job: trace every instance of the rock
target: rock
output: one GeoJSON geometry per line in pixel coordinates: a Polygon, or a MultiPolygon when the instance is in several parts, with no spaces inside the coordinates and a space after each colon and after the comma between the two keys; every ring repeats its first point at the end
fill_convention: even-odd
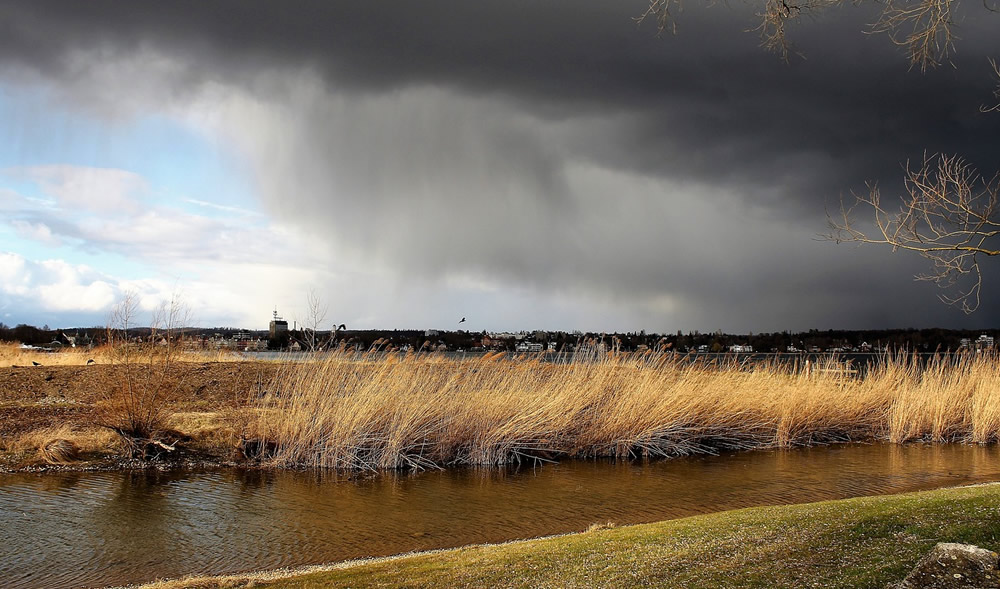
{"type": "Polygon", "coordinates": [[[955,543],[938,543],[931,552],[921,559],[913,570],[901,582],[888,585],[887,589],[1000,589],[1000,574],[998,574],[998,553],[972,545],[955,543]]]}

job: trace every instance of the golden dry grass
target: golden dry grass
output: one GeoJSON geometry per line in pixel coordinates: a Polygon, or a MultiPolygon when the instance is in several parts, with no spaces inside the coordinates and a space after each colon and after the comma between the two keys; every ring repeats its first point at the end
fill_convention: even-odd
{"type": "MultiPolygon", "coordinates": [[[[109,346],[99,346],[91,349],[66,347],[57,351],[49,352],[21,348],[18,343],[0,343],[0,366],[31,366],[33,362],[48,366],[77,366],[86,365],[90,361],[100,364],[107,364],[112,362],[113,354],[109,346]]],[[[228,350],[193,351],[179,350],[174,353],[174,361],[183,362],[232,362],[245,361],[245,357],[236,352],[228,350]]]]}
{"type": "Polygon", "coordinates": [[[211,412],[194,412],[186,411],[171,414],[166,420],[166,427],[173,431],[178,432],[190,438],[190,444],[195,447],[210,450],[217,450],[223,448],[233,449],[238,441],[238,433],[233,426],[234,422],[229,411],[211,412]]]}
{"type": "Polygon", "coordinates": [[[0,343],[0,365],[19,366],[31,366],[33,361],[45,365],[55,366],[74,365],[85,365],[91,359],[101,363],[106,363],[108,358],[108,348],[100,347],[88,350],[84,348],[69,348],[55,352],[51,352],[23,349],[16,343],[0,343]]]}
{"type": "Polygon", "coordinates": [[[7,450],[16,451],[37,452],[39,458],[51,463],[66,462],[76,457],[81,453],[102,452],[115,443],[115,437],[113,433],[105,429],[96,427],[76,427],[65,425],[35,430],[17,437],[8,446],[7,450]],[[60,461],[60,457],[68,459],[60,461]]]}
{"type": "Polygon", "coordinates": [[[340,353],[319,362],[286,366],[244,417],[244,436],[270,443],[272,464],[348,469],[428,468],[454,464],[493,465],[562,457],[661,457],[735,449],[781,447],[854,440],[993,442],[1000,436],[1000,361],[991,356],[940,357],[924,366],[906,355],[889,358],[858,378],[833,359],[811,366],[770,363],[709,365],[666,354],[620,354],[563,364],[546,363],[542,358],[514,360],[493,356],[468,360],[449,360],[436,356],[369,354],[361,357],[340,353]]]}

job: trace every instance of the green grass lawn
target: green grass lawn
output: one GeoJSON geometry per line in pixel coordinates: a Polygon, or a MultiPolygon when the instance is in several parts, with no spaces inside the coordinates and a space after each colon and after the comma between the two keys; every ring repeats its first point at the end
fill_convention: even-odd
{"type": "MultiPolygon", "coordinates": [[[[759,587],[860,587],[883,588],[887,582],[899,580],[939,541],[972,543],[996,551],[1000,546],[1000,484],[809,504],[745,509],[644,525],[596,530],[579,534],[500,545],[473,547],[353,565],[344,568],[271,581],[250,581],[249,586],[286,589],[344,587],[482,587],[493,589],[512,587],[676,587],[680,588],[759,587]]],[[[243,587],[248,581],[200,579],[177,584],[165,583],[157,587],[243,587]]]]}

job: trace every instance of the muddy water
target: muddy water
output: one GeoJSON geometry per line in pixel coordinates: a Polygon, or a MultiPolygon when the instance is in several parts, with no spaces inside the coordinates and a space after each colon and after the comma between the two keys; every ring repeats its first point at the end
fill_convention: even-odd
{"type": "Polygon", "coordinates": [[[748,506],[789,503],[916,490],[1000,479],[1000,448],[953,445],[847,445],[788,451],[753,452],[647,463],[569,462],[513,472],[465,470],[345,480],[334,476],[295,472],[226,471],[140,474],[102,473],[0,475],[0,586],[12,588],[92,587],[203,573],[220,573],[322,562],[582,530],[594,522],[639,523],[748,506]]]}

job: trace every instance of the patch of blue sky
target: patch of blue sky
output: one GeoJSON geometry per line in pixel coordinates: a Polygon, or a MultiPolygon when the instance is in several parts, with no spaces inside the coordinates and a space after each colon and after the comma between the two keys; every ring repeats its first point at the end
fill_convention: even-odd
{"type": "Polygon", "coordinates": [[[4,189],[12,191],[23,197],[30,198],[34,207],[42,206],[55,205],[55,201],[44,193],[39,185],[34,181],[18,174],[7,173],[4,171],[12,166],[6,166],[0,165],[0,189],[4,189]]]}
{"type": "MultiPolygon", "coordinates": [[[[107,120],[80,110],[66,108],[37,89],[10,88],[0,84],[0,127],[5,129],[5,141],[0,142],[0,168],[58,164],[121,169],[141,175],[151,188],[150,198],[157,204],[175,207],[204,216],[232,216],[237,210],[251,215],[260,213],[250,185],[244,178],[238,159],[204,134],[162,114],[149,114],[121,120],[107,120]]],[[[3,186],[30,197],[41,197],[38,187],[27,181],[14,182],[5,177],[3,186]]]]}

